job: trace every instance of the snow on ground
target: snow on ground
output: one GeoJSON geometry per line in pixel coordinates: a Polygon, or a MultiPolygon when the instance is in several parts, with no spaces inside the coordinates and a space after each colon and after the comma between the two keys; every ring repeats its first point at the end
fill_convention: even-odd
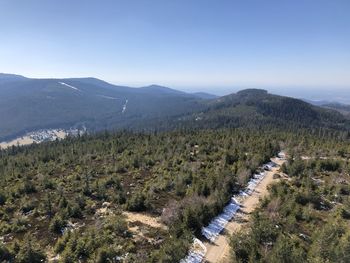
{"type": "Polygon", "coordinates": [[[199,239],[195,238],[194,237],[192,247],[187,257],[186,258],[181,260],[180,263],[201,263],[207,251],[206,247],[205,246],[199,239]]]}
{"type": "Polygon", "coordinates": [[[263,165],[263,167],[264,169],[269,171],[274,167],[277,165],[273,162],[268,162],[267,164],[263,165]]]}
{"type": "Polygon", "coordinates": [[[77,91],[81,91],[81,90],[75,87],[70,85],[63,82],[57,82],[62,85],[70,88],[77,91]]]}
{"type": "Polygon", "coordinates": [[[231,199],[231,201],[224,209],[223,213],[214,218],[211,222],[207,227],[202,228],[202,235],[203,235],[209,240],[213,242],[215,241],[215,240],[225,227],[228,223],[234,216],[240,207],[238,203],[236,203],[234,199],[231,199]]]}
{"type": "Polygon", "coordinates": [[[252,194],[257,186],[264,177],[266,173],[262,172],[263,173],[255,174],[254,177],[249,181],[245,190],[240,192],[238,195],[233,196],[230,203],[224,208],[223,212],[212,220],[210,224],[206,227],[202,228],[202,233],[206,238],[212,242],[214,242],[228,223],[235,215],[239,209],[241,205],[237,202],[237,198],[241,197],[241,198],[252,194]]]}
{"type": "Polygon", "coordinates": [[[286,159],[286,153],[284,151],[280,151],[277,156],[278,158],[283,160],[286,159]]]}
{"type": "Polygon", "coordinates": [[[125,112],[127,107],[128,99],[126,99],[125,104],[123,106],[122,113],[124,113],[125,112]]]}
{"type": "Polygon", "coordinates": [[[116,100],[119,98],[109,96],[101,95],[96,95],[98,96],[106,99],[111,99],[116,100]]]}
{"type": "MultiPolygon", "coordinates": [[[[261,172],[255,174],[249,181],[246,188],[244,190],[240,191],[238,195],[234,195],[231,199],[230,203],[224,208],[223,212],[213,219],[207,227],[202,227],[202,235],[212,242],[214,242],[225,228],[228,223],[233,219],[240,207],[238,200],[249,196],[253,193],[255,189],[265,176],[265,172],[261,172]]],[[[180,263],[201,263],[204,258],[206,253],[206,249],[201,251],[200,253],[196,250],[193,249],[193,245],[186,258],[181,260],[180,263]]],[[[270,162],[262,166],[265,167],[271,168],[276,166],[276,163],[270,162]]]]}

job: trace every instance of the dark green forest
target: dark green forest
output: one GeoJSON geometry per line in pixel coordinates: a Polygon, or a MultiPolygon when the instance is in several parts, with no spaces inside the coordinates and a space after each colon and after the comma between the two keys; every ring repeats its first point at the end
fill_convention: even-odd
{"type": "Polygon", "coordinates": [[[343,148],[336,147],[327,154],[318,152],[320,148],[304,142],[295,151],[286,164],[282,165],[282,172],[290,176],[286,179],[281,179],[279,183],[272,185],[270,189],[270,195],[262,201],[261,207],[254,212],[248,228],[232,236],[231,241],[232,262],[292,262],[350,262],[350,169],[350,164],[347,151],[343,148]]]}
{"type": "Polygon", "coordinates": [[[230,195],[247,181],[252,171],[280,149],[278,139],[268,134],[235,130],[211,131],[207,130],[149,134],[123,132],[111,134],[105,133],[26,147],[12,148],[1,152],[0,166],[1,186],[1,221],[0,230],[5,242],[1,249],[3,258],[17,262],[27,262],[28,257],[40,258],[45,256],[48,246],[53,248],[53,253],[60,253],[62,262],[75,262],[79,260],[95,262],[129,253],[129,262],[149,260],[156,262],[162,259],[169,262],[184,256],[187,250],[192,233],[198,233],[201,227],[219,212],[229,199],[230,195]],[[162,217],[170,232],[165,233],[149,229],[150,240],[161,240],[153,246],[144,240],[135,241],[127,226],[122,214],[123,210],[142,211],[162,217]],[[110,202],[113,216],[104,218],[98,216],[97,212],[105,202],[110,202]],[[77,230],[63,232],[71,223],[80,226],[77,230]]]}
{"type": "MultiPolygon", "coordinates": [[[[349,146],[335,136],[332,140],[328,136],[310,135],[306,132],[297,133],[240,129],[205,129],[155,133],[108,132],[23,147],[14,147],[0,151],[0,223],[0,235],[2,239],[0,250],[1,260],[12,262],[39,262],[43,259],[59,255],[59,262],[108,262],[118,258],[126,262],[176,262],[185,256],[194,235],[198,235],[202,226],[206,225],[224,206],[228,202],[231,195],[242,188],[256,169],[282,148],[297,156],[304,154],[316,156],[342,155],[344,159],[349,157],[349,146]],[[142,238],[130,229],[134,226],[125,218],[124,211],[132,211],[141,212],[161,218],[166,230],[153,228],[138,222],[145,230],[142,238]],[[108,203],[109,215],[101,215],[100,212],[108,203]]],[[[293,175],[290,171],[286,171],[296,178],[303,178],[304,168],[293,175]]],[[[336,169],[350,169],[343,162],[336,169]]],[[[284,169],[295,169],[293,164],[284,169]]],[[[288,202],[293,200],[286,195],[288,202]]]]}

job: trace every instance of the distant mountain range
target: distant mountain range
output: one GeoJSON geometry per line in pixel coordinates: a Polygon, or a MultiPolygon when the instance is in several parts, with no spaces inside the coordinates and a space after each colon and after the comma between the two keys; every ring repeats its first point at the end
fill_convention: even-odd
{"type": "Polygon", "coordinates": [[[271,95],[267,91],[255,89],[241,91],[237,93],[218,98],[217,96],[205,93],[188,93],[156,85],[138,88],[134,88],[123,86],[117,86],[95,78],[39,79],[32,79],[17,75],[7,74],[0,74],[0,141],[7,140],[40,129],[72,128],[86,127],[88,131],[95,131],[109,129],[148,129],[172,127],[202,127],[227,127],[274,125],[280,126],[293,125],[306,127],[315,126],[324,126],[336,128],[346,128],[346,118],[337,112],[330,109],[324,109],[296,99],[281,96],[271,95]]]}
{"type": "Polygon", "coordinates": [[[134,88],[122,86],[117,86],[95,78],[42,79],[32,79],[17,75],[7,74],[0,74],[0,140],[9,139],[34,130],[46,128],[68,128],[78,126],[85,126],[90,130],[98,130],[116,128],[129,128],[133,123],[151,118],[161,118],[184,114],[198,110],[204,106],[201,102],[204,98],[216,97],[209,94],[191,94],[160,86],[155,85],[139,88],[134,88]]]}
{"type": "Polygon", "coordinates": [[[307,100],[303,100],[311,104],[325,108],[331,109],[335,110],[339,112],[348,118],[350,118],[350,105],[349,105],[342,103],[331,101],[324,101],[326,100],[319,101],[307,100]]]}

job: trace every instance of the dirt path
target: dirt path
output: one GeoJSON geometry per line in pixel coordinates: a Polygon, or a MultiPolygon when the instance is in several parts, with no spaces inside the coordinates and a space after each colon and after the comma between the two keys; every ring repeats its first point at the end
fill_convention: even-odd
{"type": "Polygon", "coordinates": [[[129,222],[138,222],[136,221],[142,222],[142,223],[152,227],[157,228],[167,229],[167,227],[163,224],[161,223],[159,218],[150,216],[145,214],[140,213],[124,212],[123,211],[123,216],[124,214],[127,218],[126,220],[129,222]]]}
{"type": "MultiPolygon", "coordinates": [[[[242,207],[237,215],[234,220],[228,223],[224,231],[218,238],[214,243],[210,243],[206,242],[205,245],[207,248],[207,252],[205,257],[205,261],[210,263],[221,262],[229,262],[230,253],[229,240],[228,241],[229,236],[240,229],[249,219],[249,214],[258,206],[260,199],[268,194],[267,188],[273,181],[273,174],[279,171],[280,167],[276,167],[269,171],[264,178],[257,187],[253,193],[241,202],[242,207]]],[[[274,158],[271,160],[279,165],[281,165],[285,162],[276,158],[274,158]]]]}

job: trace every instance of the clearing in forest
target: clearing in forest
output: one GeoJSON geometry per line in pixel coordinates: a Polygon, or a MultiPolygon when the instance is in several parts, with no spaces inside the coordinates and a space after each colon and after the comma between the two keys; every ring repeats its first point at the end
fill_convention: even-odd
{"type": "Polygon", "coordinates": [[[158,217],[152,217],[152,216],[141,213],[129,212],[123,212],[123,215],[125,215],[128,222],[132,222],[132,223],[136,222],[140,222],[144,224],[152,227],[155,228],[167,229],[167,227],[163,224],[160,222],[160,218],[158,217]]]}

